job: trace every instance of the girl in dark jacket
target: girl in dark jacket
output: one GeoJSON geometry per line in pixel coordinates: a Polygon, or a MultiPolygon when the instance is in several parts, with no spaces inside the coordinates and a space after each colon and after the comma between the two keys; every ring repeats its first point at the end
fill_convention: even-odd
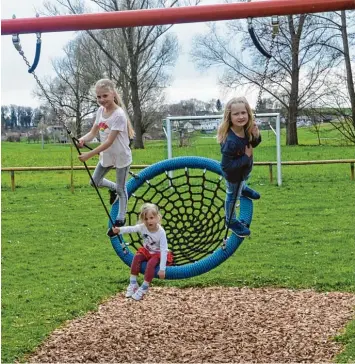
{"type": "Polygon", "coordinates": [[[223,174],[226,180],[226,196],[225,203],[226,223],[235,234],[240,237],[250,236],[250,229],[236,218],[235,209],[232,211],[240,195],[253,199],[260,199],[259,193],[247,187],[245,182],[248,178],[253,166],[253,149],[260,144],[261,140],[260,131],[255,123],[251,108],[247,100],[243,97],[237,97],[228,101],[225,108],[223,120],[220,125],[217,134],[217,139],[221,146],[222,159],[221,164],[223,174]]]}

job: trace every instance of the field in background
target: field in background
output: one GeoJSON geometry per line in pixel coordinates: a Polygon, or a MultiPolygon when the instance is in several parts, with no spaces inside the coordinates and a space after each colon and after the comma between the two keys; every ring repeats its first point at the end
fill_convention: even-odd
{"type": "MultiPolygon", "coordinates": [[[[107,218],[94,189],[88,187],[88,177],[85,171],[75,171],[75,189],[73,194],[69,189],[70,171],[60,172],[28,172],[16,173],[16,191],[11,193],[9,173],[2,173],[2,362],[11,362],[34,349],[50,333],[65,322],[96,308],[102,301],[126,287],[129,270],[117,257],[106,235],[107,218]]],[[[283,184],[281,188],[269,183],[267,167],[255,167],[249,185],[261,193],[263,199],[255,202],[252,236],[245,240],[237,252],[223,264],[205,275],[181,281],[154,281],[154,285],[179,287],[223,285],[230,286],[308,288],[324,291],[344,291],[355,292],[354,275],[355,246],[354,242],[355,182],[350,180],[349,165],[312,165],[283,167],[283,184]]],[[[46,145],[42,151],[40,144],[14,143],[2,143],[2,166],[49,166],[70,165],[71,154],[69,145],[46,145]]],[[[339,139],[327,139],[327,145],[317,146],[314,135],[306,129],[299,129],[299,147],[282,147],[283,160],[303,160],[355,158],[354,147],[339,143],[339,139]]],[[[220,160],[219,148],[214,139],[197,137],[188,148],[174,148],[174,155],[198,155],[220,160]]],[[[166,158],[166,145],[164,141],[156,142],[152,141],[146,144],[146,150],[133,150],[134,164],[150,164],[166,158]]],[[[355,320],[338,339],[348,345],[346,351],[337,359],[343,362],[355,359],[355,320]]],[[[275,150],[271,140],[264,134],[264,141],[255,151],[256,161],[275,160],[275,150]]],[[[74,149],[75,164],[80,165],[74,149]]],[[[109,194],[102,190],[106,202],[109,194]]]]}

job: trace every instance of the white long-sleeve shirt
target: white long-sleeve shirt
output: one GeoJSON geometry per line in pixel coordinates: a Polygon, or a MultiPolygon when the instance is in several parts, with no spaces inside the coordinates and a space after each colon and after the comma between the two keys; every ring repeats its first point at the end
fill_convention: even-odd
{"type": "Polygon", "coordinates": [[[120,227],[120,234],[140,233],[142,237],[143,241],[143,245],[151,254],[155,254],[160,253],[160,270],[166,270],[166,266],[168,249],[166,234],[164,229],[158,223],[158,230],[155,232],[150,232],[144,224],[138,224],[134,226],[128,226],[120,227]]]}

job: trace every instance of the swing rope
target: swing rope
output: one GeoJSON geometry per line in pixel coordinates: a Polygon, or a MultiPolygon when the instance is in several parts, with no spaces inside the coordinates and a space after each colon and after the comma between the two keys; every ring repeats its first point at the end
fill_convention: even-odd
{"type": "MultiPolygon", "coordinates": [[[[64,127],[67,133],[75,147],[79,155],[81,155],[81,152],[78,146],[79,140],[73,135],[71,130],[67,126],[64,121],[61,115],[49,96],[43,85],[34,71],[38,63],[38,61],[31,66],[22,49],[19,39],[18,35],[13,35],[13,43],[16,49],[19,53],[29,68],[29,73],[31,73],[42,91],[44,95],[54,112],[56,117],[59,121],[64,127]]],[[[114,221],[109,212],[105,204],[97,186],[87,165],[85,161],[83,163],[88,174],[91,182],[95,189],[103,207],[104,207],[105,212],[109,219],[111,224],[113,225],[114,221]]],[[[119,239],[123,250],[126,251],[126,246],[119,235],[119,239]]],[[[93,149],[89,146],[84,144],[85,147],[91,150],[93,149]]],[[[38,40],[38,34],[37,37],[38,40]]]]}

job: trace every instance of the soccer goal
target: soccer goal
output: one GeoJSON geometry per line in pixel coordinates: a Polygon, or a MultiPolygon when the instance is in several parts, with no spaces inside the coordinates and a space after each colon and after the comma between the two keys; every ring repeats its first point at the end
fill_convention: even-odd
{"type": "MultiPolygon", "coordinates": [[[[168,159],[173,158],[173,134],[177,136],[179,145],[183,146],[188,143],[190,133],[198,131],[202,134],[209,135],[215,135],[218,127],[224,115],[204,115],[202,116],[169,116],[164,121],[164,131],[167,141],[167,149],[168,159]]],[[[267,130],[268,134],[271,133],[276,143],[277,182],[278,186],[282,186],[281,159],[281,140],[280,136],[281,132],[280,119],[280,113],[258,113],[256,116],[256,123],[262,131],[267,130]]]]}

